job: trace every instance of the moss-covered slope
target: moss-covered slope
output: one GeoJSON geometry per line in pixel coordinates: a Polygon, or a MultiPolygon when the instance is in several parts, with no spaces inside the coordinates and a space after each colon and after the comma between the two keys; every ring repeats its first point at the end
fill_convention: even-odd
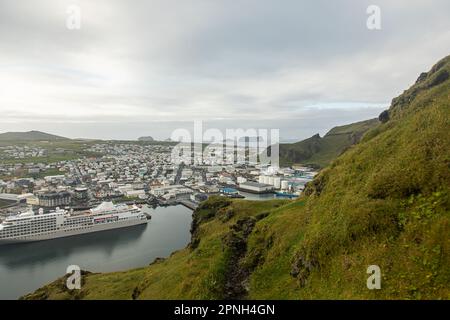
{"type": "Polygon", "coordinates": [[[450,57],[447,57],[418,79],[417,83],[394,100],[389,111],[383,114],[382,123],[367,132],[358,144],[350,148],[320,174],[307,188],[303,197],[295,201],[278,201],[256,202],[213,198],[204,203],[194,214],[191,245],[164,260],[160,260],[145,268],[119,273],[85,275],[82,289],[74,293],[66,290],[61,279],[27,296],[31,299],[83,298],[88,299],[107,298],[164,299],[187,298],[319,299],[450,299],[450,293],[450,102],[450,57]],[[368,265],[379,265],[382,276],[381,290],[369,290],[366,286],[368,265]]]}
{"type": "Polygon", "coordinates": [[[369,130],[380,124],[378,119],[367,120],[332,128],[323,138],[318,134],[304,140],[295,143],[287,144],[280,144],[279,150],[280,158],[280,162],[282,166],[297,164],[306,165],[318,168],[322,168],[328,165],[347,149],[360,141],[361,137],[369,130]]]}

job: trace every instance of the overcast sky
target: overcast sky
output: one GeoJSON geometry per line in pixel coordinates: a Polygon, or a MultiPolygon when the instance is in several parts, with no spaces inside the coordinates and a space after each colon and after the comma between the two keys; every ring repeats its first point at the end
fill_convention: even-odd
{"type": "Polygon", "coordinates": [[[305,138],[318,132],[323,134],[333,126],[375,117],[388,106],[391,100],[414,82],[419,74],[450,53],[450,0],[370,0],[317,0],[313,1],[289,0],[163,0],[159,1],[93,0],[50,1],[0,0],[0,132],[11,131],[40,130],[71,137],[133,139],[143,135],[166,139],[176,127],[190,126],[190,120],[204,120],[221,129],[228,127],[250,127],[279,128],[281,138],[305,138]],[[67,7],[73,3],[81,7],[81,30],[70,30],[66,27],[67,7]],[[369,30],[366,26],[367,8],[372,3],[381,8],[381,30],[369,30]]]}

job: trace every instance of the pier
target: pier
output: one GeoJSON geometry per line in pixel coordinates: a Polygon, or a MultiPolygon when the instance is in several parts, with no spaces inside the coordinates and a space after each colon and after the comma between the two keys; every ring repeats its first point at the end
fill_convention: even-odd
{"type": "Polygon", "coordinates": [[[198,206],[198,203],[192,202],[194,201],[186,200],[180,200],[179,203],[184,206],[192,210],[196,210],[198,206]]]}

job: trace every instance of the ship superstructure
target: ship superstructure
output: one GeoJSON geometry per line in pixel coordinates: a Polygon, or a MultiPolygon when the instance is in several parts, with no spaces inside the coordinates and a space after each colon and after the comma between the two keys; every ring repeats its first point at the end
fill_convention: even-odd
{"type": "Polygon", "coordinates": [[[120,204],[116,205],[111,202],[104,202],[97,207],[86,211],[74,212],[57,208],[53,211],[45,214],[41,209],[37,214],[31,210],[8,217],[0,224],[0,245],[3,244],[46,240],[112,229],[125,227],[147,223],[147,217],[138,206],[132,205],[120,204]]]}

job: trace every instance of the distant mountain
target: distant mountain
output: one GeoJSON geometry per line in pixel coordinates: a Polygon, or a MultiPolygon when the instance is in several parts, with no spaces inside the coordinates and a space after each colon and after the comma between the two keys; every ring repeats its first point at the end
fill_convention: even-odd
{"type": "Polygon", "coordinates": [[[46,141],[65,140],[69,140],[71,139],[43,132],[37,131],[30,131],[26,132],[8,132],[0,134],[0,141],[16,141],[20,140],[27,141],[46,141]]]}
{"type": "Polygon", "coordinates": [[[140,137],[139,136],[138,141],[142,141],[146,142],[150,141],[154,141],[153,137],[149,136],[142,136],[144,137],[140,137]]]}
{"type": "Polygon", "coordinates": [[[281,165],[287,165],[298,164],[309,165],[320,168],[326,166],[343,152],[351,146],[359,142],[365,132],[376,126],[380,123],[378,119],[372,119],[347,125],[332,128],[323,138],[318,134],[299,142],[287,144],[280,144],[280,161],[281,165]]]}

